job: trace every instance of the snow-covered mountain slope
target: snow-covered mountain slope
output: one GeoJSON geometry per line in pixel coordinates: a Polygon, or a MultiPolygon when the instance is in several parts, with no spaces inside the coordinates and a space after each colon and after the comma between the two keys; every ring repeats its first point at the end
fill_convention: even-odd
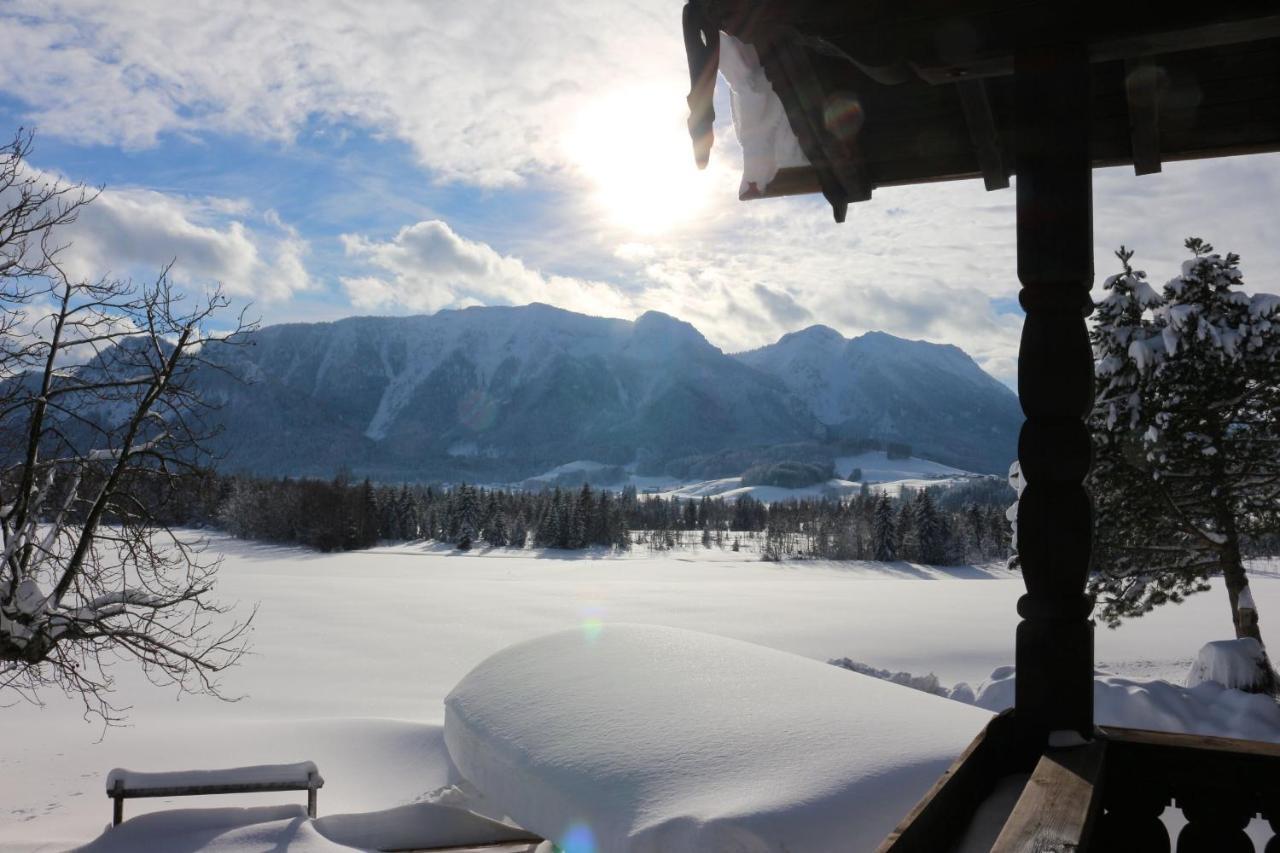
{"type": "MultiPolygon", "coordinates": [[[[737,356],[722,353],[689,324],[655,311],[631,321],[587,316],[539,304],[516,307],[475,307],[423,316],[350,318],[336,322],[271,326],[250,334],[248,347],[211,346],[204,355],[230,370],[202,372],[198,380],[206,394],[221,402],[217,446],[224,469],[270,475],[331,476],[341,469],[383,480],[459,480],[516,482],[576,459],[630,466],[642,475],[673,473],[665,463],[723,453],[814,442],[832,447],[845,438],[905,442],[917,453],[970,470],[1002,473],[1013,456],[1020,417],[1014,396],[958,349],[872,333],[850,341],[821,326],[790,334],[772,346],[737,356]]],[[[708,472],[703,477],[733,475],[754,462],[708,472]]]]}
{"type": "Polygon", "coordinates": [[[522,307],[471,308],[403,318],[353,318],[332,323],[268,327],[253,334],[251,347],[223,348],[212,356],[257,381],[245,386],[211,374],[206,379],[224,399],[222,444],[228,468],[275,473],[330,473],[341,465],[382,478],[525,476],[572,459],[589,458],[620,465],[647,456],[658,460],[731,448],[812,439],[820,427],[813,415],[783,384],[720,352],[689,324],[653,311],[631,321],[591,317],[536,304],[522,307]]]}
{"type": "Polygon", "coordinates": [[[818,419],[837,437],[870,438],[909,443],[914,451],[979,470],[996,472],[1011,459],[1022,417],[1014,392],[983,371],[966,353],[954,346],[907,340],[876,331],[849,340],[826,326],[814,326],[783,336],[777,343],[735,356],[741,361],[780,380],[807,404],[818,419]]]}

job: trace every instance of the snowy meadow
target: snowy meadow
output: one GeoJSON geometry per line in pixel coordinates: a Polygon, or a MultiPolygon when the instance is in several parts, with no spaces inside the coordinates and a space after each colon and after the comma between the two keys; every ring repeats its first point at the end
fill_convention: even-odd
{"type": "MultiPolygon", "coordinates": [[[[565,628],[596,638],[625,622],[700,630],[824,661],[845,657],[885,669],[934,674],[947,687],[963,681],[977,688],[998,667],[1012,664],[1017,599],[1024,591],[1022,579],[996,566],[937,568],[898,563],[760,562],[757,556],[701,547],[653,554],[641,549],[621,555],[492,550],[462,554],[421,543],[330,555],[217,538],[213,546],[225,555],[217,590],[220,599],[258,607],[250,656],[223,677],[224,692],[238,701],[224,702],[150,686],[137,672],[119,667],[117,701],[131,706],[129,727],[108,729],[84,720],[75,700],[48,693],[45,708],[21,704],[4,709],[7,735],[0,744],[0,851],[59,850],[95,839],[111,819],[103,781],[113,766],[155,771],[313,760],[325,777],[318,804],[320,816],[391,808],[427,799],[456,778],[442,740],[443,699],[481,660],[511,644],[565,628]]],[[[1111,630],[1097,629],[1097,667],[1116,676],[1181,683],[1201,644],[1229,636],[1230,623],[1220,587],[1111,630]]],[[[260,794],[173,800],[130,800],[125,817],[166,809],[218,809],[302,802],[298,794],[260,794]]],[[[1269,635],[1280,607],[1279,563],[1252,565],[1263,631],[1269,635]]],[[[884,814],[884,830],[902,816],[884,814]]]]}

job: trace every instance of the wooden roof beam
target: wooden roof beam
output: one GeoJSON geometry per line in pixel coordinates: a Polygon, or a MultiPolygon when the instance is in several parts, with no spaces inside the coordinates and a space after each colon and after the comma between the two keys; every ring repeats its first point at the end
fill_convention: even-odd
{"type": "Polygon", "coordinates": [[[1125,87],[1130,127],[1134,170],[1137,176],[1161,172],[1161,157],[1159,133],[1159,69],[1149,57],[1142,57],[1125,61],[1125,87]]]}
{"type": "Polygon", "coordinates": [[[776,91],[793,91],[795,99],[783,99],[789,122],[803,150],[813,167],[823,194],[831,204],[836,222],[844,222],[849,201],[865,201],[871,198],[872,185],[855,138],[839,139],[828,129],[826,120],[827,96],[804,48],[784,37],[773,41],[766,46],[756,45],[762,65],[776,91]]]}
{"type": "Polygon", "coordinates": [[[985,187],[989,191],[1009,187],[1009,171],[1003,155],[985,82],[980,79],[958,81],[956,85],[985,187]]]}

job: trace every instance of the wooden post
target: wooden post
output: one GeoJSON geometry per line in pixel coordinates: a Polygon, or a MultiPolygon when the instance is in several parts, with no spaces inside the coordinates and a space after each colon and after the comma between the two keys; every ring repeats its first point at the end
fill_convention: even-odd
{"type": "Polygon", "coordinates": [[[317,817],[317,786],[316,773],[313,771],[308,774],[308,799],[307,812],[309,817],[313,819],[317,817]]]}
{"type": "Polygon", "coordinates": [[[114,783],[113,790],[110,795],[113,799],[113,826],[117,826],[122,822],[123,816],[123,779],[117,778],[114,783]]]}
{"type": "Polygon", "coordinates": [[[1019,356],[1018,391],[1026,420],[1019,437],[1019,459],[1026,484],[1017,509],[1018,550],[1027,592],[1017,603],[1022,620],[1017,630],[1015,720],[1022,735],[1042,742],[1051,731],[1072,730],[1087,738],[1093,734],[1092,693],[1093,643],[1092,602],[1084,593],[1090,563],[1092,530],[1092,506],[1083,482],[1091,461],[1091,439],[1084,421],[1093,403],[1093,361],[1085,318],[1092,308],[1089,293],[1093,277],[1091,166],[1089,146],[1090,87],[1088,57],[1083,43],[1056,43],[1048,39],[1070,39],[1072,27],[1065,21],[1035,38],[1029,36],[1015,58],[1017,238],[1021,304],[1026,313],[1019,356]]]}

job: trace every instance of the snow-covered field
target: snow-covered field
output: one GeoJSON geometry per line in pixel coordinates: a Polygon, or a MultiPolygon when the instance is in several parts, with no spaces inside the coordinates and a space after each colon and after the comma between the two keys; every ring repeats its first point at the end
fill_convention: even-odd
{"type": "MultiPolygon", "coordinates": [[[[320,815],[389,808],[419,801],[451,780],[441,727],[444,697],[477,663],[510,644],[565,628],[597,634],[620,622],[661,624],[744,640],[820,660],[845,656],[887,669],[937,673],[943,684],[982,682],[996,667],[1012,663],[1016,599],[1024,590],[1020,579],[994,567],[928,568],[902,564],[764,563],[723,550],[695,550],[615,556],[494,552],[459,555],[420,544],[335,555],[217,540],[226,557],[218,590],[222,598],[259,606],[252,656],[224,678],[224,690],[241,701],[225,703],[150,687],[133,671],[121,670],[119,699],[133,706],[130,728],[106,731],[82,720],[74,701],[49,694],[44,709],[21,704],[0,710],[7,734],[0,742],[0,850],[59,850],[98,836],[111,817],[103,782],[111,767],[158,771],[315,760],[327,782],[319,795],[320,815]]],[[[1181,680],[1202,644],[1229,636],[1226,598],[1220,588],[1112,631],[1098,629],[1098,667],[1125,677],[1181,680]]],[[[125,817],[159,809],[249,806],[303,802],[304,793],[127,801],[125,817]]],[[[1280,579],[1263,573],[1253,583],[1265,633],[1275,632],[1280,618],[1280,579]]]]}

